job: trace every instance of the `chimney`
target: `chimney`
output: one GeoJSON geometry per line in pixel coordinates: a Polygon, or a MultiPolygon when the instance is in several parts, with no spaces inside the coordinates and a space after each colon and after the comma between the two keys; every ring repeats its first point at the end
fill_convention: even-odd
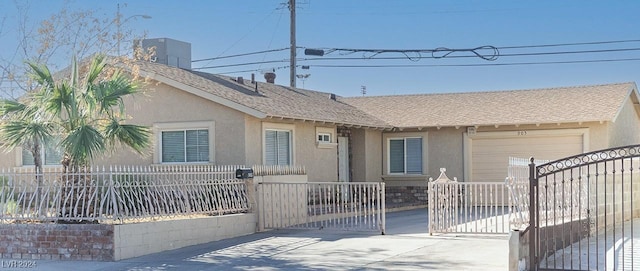
{"type": "Polygon", "coordinates": [[[242,84],[244,84],[243,77],[238,77],[237,79],[237,83],[242,84]]]}
{"type": "Polygon", "coordinates": [[[264,74],[264,76],[268,84],[269,83],[274,84],[275,82],[276,74],[273,72],[268,72],[264,74]]]}

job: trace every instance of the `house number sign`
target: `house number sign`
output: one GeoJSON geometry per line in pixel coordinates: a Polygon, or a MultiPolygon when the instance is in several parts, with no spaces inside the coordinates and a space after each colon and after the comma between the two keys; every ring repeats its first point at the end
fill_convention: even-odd
{"type": "Polygon", "coordinates": [[[527,135],[527,131],[521,130],[523,131],[517,131],[517,135],[520,136],[525,136],[527,135]]]}

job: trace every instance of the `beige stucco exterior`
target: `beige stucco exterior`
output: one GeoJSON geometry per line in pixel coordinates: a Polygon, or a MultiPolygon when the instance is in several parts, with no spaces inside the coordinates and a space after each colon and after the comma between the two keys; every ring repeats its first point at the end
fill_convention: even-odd
{"type": "Polygon", "coordinates": [[[614,147],[635,144],[640,142],[640,122],[638,108],[638,102],[635,95],[630,95],[629,99],[625,103],[614,122],[609,123],[608,127],[609,141],[609,146],[614,147]]]}
{"type": "MultiPolygon", "coordinates": [[[[210,159],[207,164],[242,165],[260,165],[265,163],[264,141],[266,129],[283,129],[292,131],[292,164],[306,166],[309,182],[338,181],[338,162],[337,125],[320,121],[306,121],[283,118],[260,118],[221,104],[202,96],[166,84],[156,82],[145,87],[145,92],[125,101],[130,123],[148,126],[153,130],[152,145],[142,156],[127,150],[119,150],[95,161],[95,165],[145,165],[160,164],[159,135],[164,130],[192,128],[207,128],[210,132],[210,159]],[[317,137],[319,132],[331,134],[331,143],[319,145],[317,137]]],[[[469,177],[470,149],[475,136],[483,134],[517,133],[524,131],[551,135],[565,131],[583,131],[584,152],[625,145],[640,143],[640,121],[636,96],[632,93],[621,108],[614,121],[605,121],[517,125],[474,126],[476,135],[470,135],[466,127],[434,127],[395,129],[362,128],[351,125],[343,125],[350,130],[349,147],[351,182],[372,182],[385,181],[389,186],[422,185],[431,177],[436,178],[442,168],[447,168],[447,175],[463,180],[469,177]],[[388,143],[390,138],[419,137],[423,139],[423,174],[408,175],[388,173],[388,143]]],[[[20,151],[16,150],[0,156],[0,167],[21,167],[20,151]]]]}
{"type": "Polygon", "coordinates": [[[245,164],[245,135],[245,114],[167,85],[159,84],[146,88],[144,95],[138,95],[126,101],[127,112],[131,117],[131,123],[148,126],[153,129],[152,146],[143,157],[128,150],[120,151],[97,160],[95,164],[143,165],[156,164],[160,163],[159,154],[159,135],[162,129],[178,129],[204,127],[213,124],[214,132],[209,135],[214,144],[214,152],[210,154],[210,164],[221,164],[240,165],[245,164]]]}
{"type": "Polygon", "coordinates": [[[313,122],[287,121],[267,119],[259,119],[233,109],[166,85],[159,84],[145,94],[127,102],[127,109],[132,118],[132,123],[147,125],[154,128],[154,146],[143,160],[130,153],[121,152],[109,157],[99,163],[136,164],[159,164],[157,146],[159,131],[157,127],[163,124],[171,124],[177,127],[202,123],[213,122],[215,132],[213,137],[214,155],[209,163],[218,164],[249,165],[264,164],[263,149],[264,130],[271,127],[279,127],[292,130],[293,144],[293,164],[306,166],[310,181],[337,181],[337,151],[335,146],[325,147],[319,147],[316,143],[316,127],[327,127],[333,134],[332,141],[335,142],[335,126],[323,125],[313,122]],[[175,101],[181,101],[182,107],[175,107],[175,101]]]}
{"type": "Polygon", "coordinates": [[[382,181],[382,162],[383,160],[381,155],[382,151],[382,133],[380,130],[370,129],[353,129],[351,134],[352,166],[353,182],[377,182],[382,181]]]}
{"type": "MultiPolygon", "coordinates": [[[[470,148],[474,136],[468,136],[467,127],[444,127],[440,128],[427,128],[420,130],[416,129],[394,132],[369,129],[355,129],[352,133],[353,140],[354,174],[354,181],[378,181],[382,179],[390,186],[421,185],[430,177],[437,178],[440,168],[446,168],[448,176],[463,180],[471,174],[468,169],[470,164],[470,148]],[[387,143],[389,138],[398,137],[411,137],[416,136],[425,138],[424,146],[423,175],[387,175],[387,143]],[[377,156],[378,160],[369,158],[377,156]]],[[[582,134],[584,147],[584,152],[640,143],[640,119],[633,100],[629,99],[622,108],[615,122],[604,121],[599,122],[548,124],[481,126],[475,128],[477,134],[488,133],[503,134],[515,133],[526,131],[530,134],[554,136],[559,134],[574,133],[582,134]]]]}

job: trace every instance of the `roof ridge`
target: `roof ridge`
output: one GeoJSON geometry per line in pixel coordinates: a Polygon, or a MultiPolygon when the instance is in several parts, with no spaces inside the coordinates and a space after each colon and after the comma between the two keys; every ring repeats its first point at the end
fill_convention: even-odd
{"type": "Polygon", "coordinates": [[[478,91],[460,92],[456,92],[424,93],[402,94],[377,95],[375,96],[362,96],[342,97],[340,98],[347,99],[372,99],[376,98],[399,97],[414,97],[431,96],[435,96],[470,95],[477,94],[500,93],[516,92],[537,91],[544,91],[564,89],[571,89],[586,88],[608,86],[615,86],[631,84],[636,84],[629,80],[628,82],[610,83],[597,84],[589,85],[567,86],[550,87],[544,88],[522,89],[500,90],[478,91]]]}

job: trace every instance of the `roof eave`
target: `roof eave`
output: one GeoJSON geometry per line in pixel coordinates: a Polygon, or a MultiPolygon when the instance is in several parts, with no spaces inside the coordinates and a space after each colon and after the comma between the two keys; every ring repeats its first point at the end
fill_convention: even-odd
{"type": "Polygon", "coordinates": [[[268,115],[267,118],[272,119],[299,121],[307,122],[306,121],[317,123],[349,127],[360,128],[383,129],[390,129],[395,128],[392,126],[384,125],[370,124],[356,123],[341,121],[326,120],[318,119],[303,118],[299,117],[284,116],[272,115],[268,115]]]}
{"type": "Polygon", "coordinates": [[[455,125],[451,124],[443,124],[411,126],[395,126],[392,127],[401,130],[408,130],[413,129],[422,130],[426,129],[435,128],[439,130],[443,128],[454,128],[458,129],[462,127],[494,127],[496,128],[504,126],[511,126],[518,127],[528,125],[533,125],[537,126],[546,125],[557,125],[577,123],[577,124],[581,125],[584,123],[590,123],[597,122],[602,124],[603,123],[612,120],[602,119],[597,120],[583,120],[567,121],[551,122],[547,121],[541,122],[532,122],[510,123],[493,123],[495,124],[487,123],[459,124],[455,125]]]}

